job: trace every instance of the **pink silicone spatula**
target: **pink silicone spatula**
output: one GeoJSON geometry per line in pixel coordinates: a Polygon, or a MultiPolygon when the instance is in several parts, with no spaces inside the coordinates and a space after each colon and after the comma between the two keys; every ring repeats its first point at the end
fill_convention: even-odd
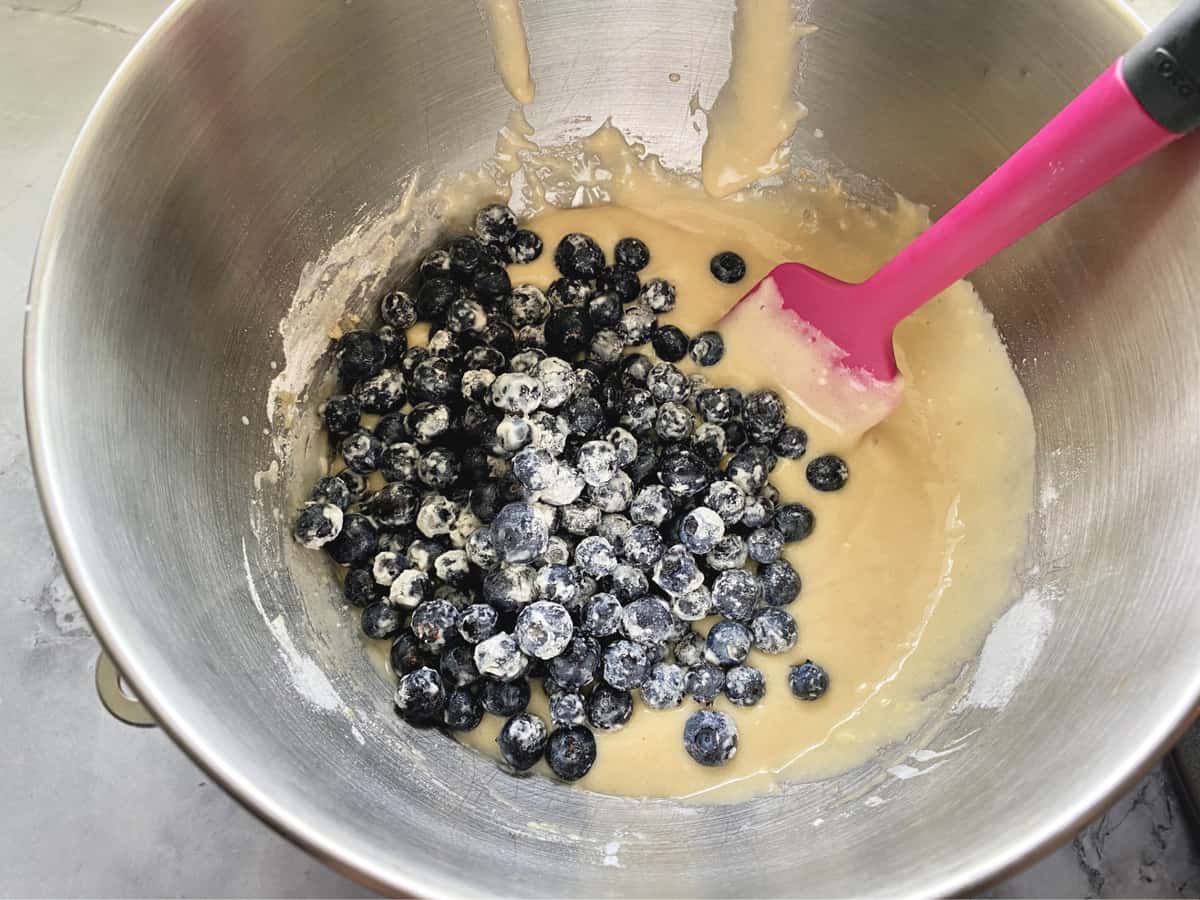
{"type": "Polygon", "coordinates": [[[859,284],[845,283],[799,263],[779,264],[724,318],[764,316],[750,325],[760,334],[792,328],[801,341],[791,343],[778,364],[788,367],[788,387],[820,421],[851,438],[885,418],[899,401],[900,385],[892,332],[903,318],[1004,248],[1200,123],[1200,0],[1188,0],[1147,37],[1116,62],[990,176],[868,280],[859,284]]]}

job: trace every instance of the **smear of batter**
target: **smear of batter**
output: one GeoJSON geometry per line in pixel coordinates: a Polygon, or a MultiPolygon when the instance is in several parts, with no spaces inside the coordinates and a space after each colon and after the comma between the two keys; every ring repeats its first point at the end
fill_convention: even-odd
{"type": "Polygon", "coordinates": [[[506,88],[516,101],[522,104],[532,103],[535,96],[535,86],[530,73],[530,60],[519,0],[484,0],[491,34],[497,69],[506,88]]]}
{"type": "Polygon", "coordinates": [[[757,180],[783,171],[787,161],[786,142],[808,110],[792,96],[799,40],[816,29],[796,23],[792,0],[739,0],[734,17],[730,73],[708,114],[708,133],[702,156],[703,185],[712,196],[724,197],[746,187],[757,180]]]}

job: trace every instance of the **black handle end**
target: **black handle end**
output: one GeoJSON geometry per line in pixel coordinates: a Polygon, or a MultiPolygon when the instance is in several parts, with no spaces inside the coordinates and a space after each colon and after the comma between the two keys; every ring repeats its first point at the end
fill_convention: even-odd
{"type": "Polygon", "coordinates": [[[1200,125],[1200,0],[1185,1],[1122,58],[1121,75],[1131,92],[1150,116],[1164,128],[1177,133],[1184,133],[1200,125]]]}

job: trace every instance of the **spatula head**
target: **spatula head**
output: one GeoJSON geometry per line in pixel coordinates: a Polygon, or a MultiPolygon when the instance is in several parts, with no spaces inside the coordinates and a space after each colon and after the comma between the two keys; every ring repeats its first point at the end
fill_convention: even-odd
{"type": "Polygon", "coordinates": [[[818,421],[841,436],[853,441],[889,415],[899,402],[902,385],[892,347],[892,327],[865,296],[866,286],[847,284],[801,264],[787,263],[776,267],[721,320],[752,342],[757,359],[778,379],[780,386],[818,421]]]}
{"type": "Polygon", "coordinates": [[[798,263],[784,263],[774,268],[767,278],[772,279],[782,299],[783,307],[805,322],[844,352],[840,364],[852,370],[865,370],[877,380],[885,382],[894,380],[899,374],[893,348],[893,332],[895,323],[884,311],[883,304],[872,302],[870,282],[850,284],[798,263]]]}

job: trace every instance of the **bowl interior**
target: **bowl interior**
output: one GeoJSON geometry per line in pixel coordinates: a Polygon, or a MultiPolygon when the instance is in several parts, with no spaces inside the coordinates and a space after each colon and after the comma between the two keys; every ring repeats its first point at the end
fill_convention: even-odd
{"type": "MultiPolygon", "coordinates": [[[[1196,142],[1175,146],[1002,255],[974,278],[1008,345],[1037,420],[1039,495],[1020,600],[992,636],[992,690],[857,772],[728,807],[703,808],[595,796],[537,779],[514,779],[442,736],[402,727],[349,619],[332,608],[329,571],[292,550],[286,522],[316,437],[312,404],[268,406],[268,388],[285,359],[280,323],[301,288],[314,299],[311,325],[332,305],[360,311],[385,277],[429,245],[438,223],[388,218],[416,169],[425,183],[488,157],[512,103],[494,73],[489,42],[475,2],[267,0],[248,4],[179,3],[145,40],[102,98],[63,177],[38,255],[28,342],[28,404],[33,450],[48,513],[72,582],[117,661],[172,734],[240,798],[325,858],[382,889],[560,895],[951,893],[998,873],[1072,826],[1125,780],[1182,724],[1200,687],[1191,649],[1200,637],[1200,555],[1199,322],[1191,296],[1200,274],[1190,239],[1200,222],[1196,142]],[[281,470],[270,469],[280,428],[288,416],[294,443],[281,470]],[[933,762],[912,750],[962,748],[933,762]],[[363,253],[336,252],[353,231],[363,253]]],[[[797,142],[944,212],[1137,37],[1137,25],[1117,7],[1083,0],[970,4],[812,0],[804,12],[821,30],[805,41],[800,93],[812,112],[797,142]]],[[[729,0],[526,3],[538,99],[528,115],[545,133],[583,133],[608,117],[674,163],[696,162],[701,140],[683,118],[692,91],[711,101],[728,65],[729,0]]]]}

